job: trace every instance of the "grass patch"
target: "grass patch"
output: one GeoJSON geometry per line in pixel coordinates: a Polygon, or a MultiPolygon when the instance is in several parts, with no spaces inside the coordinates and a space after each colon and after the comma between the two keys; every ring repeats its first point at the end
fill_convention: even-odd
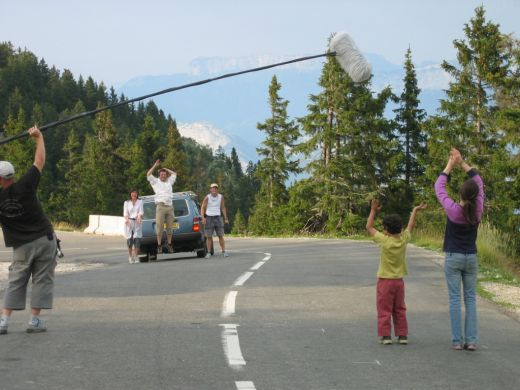
{"type": "Polygon", "coordinates": [[[443,232],[436,230],[432,228],[425,227],[421,227],[414,230],[412,234],[412,243],[418,246],[435,251],[442,251],[443,239],[444,239],[443,232]]]}
{"type": "Polygon", "coordinates": [[[502,284],[520,287],[520,280],[517,276],[512,273],[498,267],[495,267],[484,264],[479,264],[479,282],[489,282],[502,284]]]}
{"type": "MultiPolygon", "coordinates": [[[[477,247],[479,266],[479,279],[483,281],[492,281],[498,283],[513,284],[517,283],[520,278],[520,259],[515,252],[515,246],[513,237],[496,229],[486,222],[482,222],[479,228],[477,242],[477,247]]],[[[422,227],[415,230],[412,236],[412,242],[416,245],[425,248],[437,251],[442,251],[443,236],[444,232],[434,228],[422,227]]]]}
{"type": "Polygon", "coordinates": [[[477,294],[482,297],[486,299],[490,300],[496,303],[499,303],[495,301],[495,295],[492,293],[486,290],[478,283],[477,286],[477,294]]]}
{"type": "Polygon", "coordinates": [[[520,278],[520,259],[515,252],[513,237],[498,230],[485,222],[480,225],[477,241],[477,247],[479,262],[482,266],[482,270],[498,270],[500,274],[508,274],[512,277],[520,278]]]}
{"type": "Polygon", "coordinates": [[[52,222],[53,228],[58,231],[74,232],[78,231],[82,232],[84,229],[84,227],[80,227],[64,222],[52,222]]]}

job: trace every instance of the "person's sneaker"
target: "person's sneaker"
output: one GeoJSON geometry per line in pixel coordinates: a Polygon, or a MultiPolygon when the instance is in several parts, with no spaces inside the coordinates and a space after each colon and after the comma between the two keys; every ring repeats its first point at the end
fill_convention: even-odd
{"type": "Polygon", "coordinates": [[[227,251],[223,251],[222,253],[223,257],[229,257],[229,253],[227,251]]]}
{"type": "Polygon", "coordinates": [[[477,349],[477,345],[472,343],[468,343],[470,344],[465,345],[465,349],[469,351],[476,351],[477,349]]]}
{"type": "Polygon", "coordinates": [[[451,349],[459,351],[459,350],[463,350],[464,349],[462,345],[458,343],[456,343],[451,345],[451,349]]]}
{"type": "Polygon", "coordinates": [[[7,334],[8,332],[8,322],[7,320],[2,318],[1,320],[0,318],[0,334],[7,334]]]}
{"type": "Polygon", "coordinates": [[[408,340],[407,336],[398,336],[398,343],[402,345],[406,345],[408,344],[408,340]]]}
{"type": "Polygon", "coordinates": [[[390,345],[392,344],[392,340],[391,336],[384,336],[379,338],[379,342],[384,345],[390,345]]]}
{"type": "Polygon", "coordinates": [[[205,255],[205,259],[210,259],[211,257],[211,253],[209,252],[205,255]]]}
{"type": "Polygon", "coordinates": [[[130,264],[134,262],[133,258],[134,257],[130,256],[129,255],[128,260],[130,264]]]}
{"type": "Polygon", "coordinates": [[[173,247],[172,244],[168,244],[167,246],[169,254],[170,253],[174,253],[173,247]]]}
{"type": "Polygon", "coordinates": [[[157,248],[157,254],[161,254],[163,253],[163,249],[161,245],[160,244],[157,248]]]}
{"type": "Polygon", "coordinates": [[[26,330],[27,333],[39,333],[44,332],[47,330],[42,320],[38,318],[37,319],[30,321],[26,330]]]}

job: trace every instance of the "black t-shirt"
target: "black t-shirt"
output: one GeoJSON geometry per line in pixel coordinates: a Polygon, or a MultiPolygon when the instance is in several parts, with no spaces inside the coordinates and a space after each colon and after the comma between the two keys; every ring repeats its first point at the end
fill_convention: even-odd
{"type": "Polygon", "coordinates": [[[43,236],[52,234],[53,230],[51,224],[43,212],[41,205],[36,195],[37,188],[40,180],[41,174],[34,164],[20,179],[7,188],[2,189],[0,193],[0,221],[3,230],[5,245],[7,247],[16,247],[33,241],[43,236]]]}

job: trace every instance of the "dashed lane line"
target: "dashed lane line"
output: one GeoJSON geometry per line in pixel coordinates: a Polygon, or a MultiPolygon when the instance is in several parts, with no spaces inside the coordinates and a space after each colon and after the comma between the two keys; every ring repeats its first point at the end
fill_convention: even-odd
{"type": "Polygon", "coordinates": [[[232,315],[235,314],[235,304],[238,291],[229,291],[226,295],[225,300],[224,298],[223,308],[221,314],[222,317],[227,317],[232,315]]]}
{"type": "MultiPolygon", "coordinates": [[[[228,361],[228,365],[235,370],[240,370],[247,364],[241,352],[238,334],[238,324],[221,324],[223,329],[221,338],[225,354],[228,361]]],[[[236,300],[238,293],[236,290],[231,290],[226,295],[224,299],[221,315],[224,318],[231,316],[235,314],[236,300]]],[[[257,263],[246,272],[237,278],[233,284],[233,286],[243,286],[246,281],[262,266],[271,259],[271,253],[264,253],[265,257],[261,261],[257,263]]],[[[235,383],[237,390],[256,390],[253,381],[236,381],[235,383]]]]}
{"type": "Polygon", "coordinates": [[[243,286],[243,284],[255,273],[253,272],[246,272],[243,274],[238,278],[237,278],[233,284],[233,286],[243,286]]]}
{"type": "Polygon", "coordinates": [[[237,390],[256,390],[256,389],[253,382],[249,381],[237,381],[235,382],[237,390]]]}
{"type": "Polygon", "coordinates": [[[260,267],[266,263],[265,261],[261,261],[259,262],[252,267],[251,266],[250,271],[255,271],[259,269],[260,267]]]}
{"type": "Polygon", "coordinates": [[[224,328],[222,334],[222,341],[225,353],[230,367],[236,369],[240,369],[247,364],[241,352],[240,345],[238,335],[238,324],[219,324],[224,328]]]}

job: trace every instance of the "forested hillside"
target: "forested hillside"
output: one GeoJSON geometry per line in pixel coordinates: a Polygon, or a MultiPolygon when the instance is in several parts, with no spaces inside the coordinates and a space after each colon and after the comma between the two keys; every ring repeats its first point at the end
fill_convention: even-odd
{"type": "MultiPolygon", "coordinates": [[[[123,202],[131,189],[138,189],[142,195],[150,193],[151,189],[145,175],[156,159],[161,159],[164,166],[175,170],[178,176],[174,191],[190,190],[202,195],[206,193],[211,182],[217,181],[227,196],[231,217],[241,208],[246,219],[256,190],[257,182],[254,176],[255,166],[252,162],[244,174],[235,149],[229,156],[219,149],[215,153],[209,148],[180,136],[174,119],[164,113],[151,101],[144,103],[126,105],[50,129],[45,133],[47,160],[39,195],[46,210],[52,220],[81,225],[88,223],[88,214],[121,215],[123,202]]],[[[9,43],[1,43],[0,48],[0,123],[4,129],[4,136],[19,134],[34,124],[45,124],[89,110],[126,100],[126,96],[116,96],[114,90],[89,78],[76,77],[68,70],[60,70],[50,66],[27,50],[16,49],[9,43]]],[[[26,138],[0,146],[0,159],[10,160],[16,168],[18,177],[33,163],[33,141],[26,138]]]]}

